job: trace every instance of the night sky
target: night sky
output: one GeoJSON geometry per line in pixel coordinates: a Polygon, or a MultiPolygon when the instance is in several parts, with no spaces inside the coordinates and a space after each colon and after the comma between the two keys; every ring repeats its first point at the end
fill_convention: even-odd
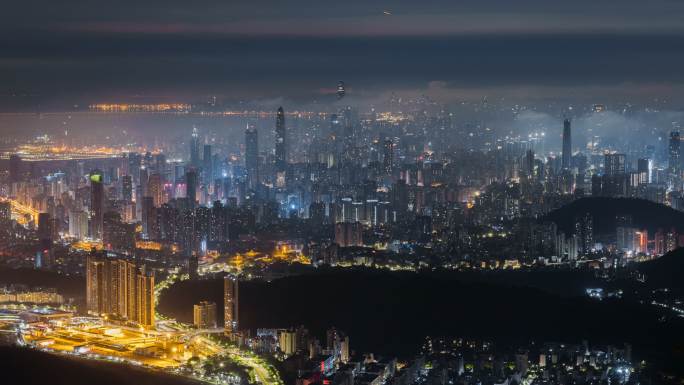
{"type": "Polygon", "coordinates": [[[214,95],[229,99],[287,99],[305,102],[330,99],[338,80],[345,80],[355,98],[371,100],[384,97],[390,92],[425,93],[446,100],[494,95],[533,100],[548,98],[593,98],[597,101],[658,98],[684,99],[684,0],[609,0],[597,1],[501,0],[475,1],[465,0],[323,1],[303,0],[205,1],[171,0],[121,1],[29,0],[5,3],[0,14],[0,96],[5,102],[18,98],[35,101],[78,102],[148,100],[192,101],[214,95]]]}

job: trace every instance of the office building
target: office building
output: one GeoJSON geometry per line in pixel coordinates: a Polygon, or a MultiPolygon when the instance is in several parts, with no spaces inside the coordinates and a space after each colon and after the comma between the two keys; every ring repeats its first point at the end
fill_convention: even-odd
{"type": "Polygon", "coordinates": [[[201,329],[211,329],[217,327],[217,308],[215,302],[203,301],[193,306],[193,323],[196,328],[201,329]]]}
{"type": "Polygon", "coordinates": [[[669,140],[668,165],[668,171],[671,182],[674,183],[680,179],[681,161],[681,150],[680,131],[671,131],[669,140]]]}
{"type": "Polygon", "coordinates": [[[571,123],[570,119],[565,119],[563,124],[562,143],[562,159],[561,166],[563,170],[567,170],[571,168],[572,149],[571,132],[571,123]]]}
{"type": "Polygon", "coordinates": [[[122,199],[127,202],[131,202],[133,199],[133,180],[131,176],[129,175],[125,175],[121,178],[122,188],[122,199]]]}
{"type": "Polygon", "coordinates": [[[91,197],[90,208],[90,236],[94,239],[102,239],[104,212],[104,194],[103,177],[101,172],[95,170],[90,176],[91,197]]]}
{"type": "Polygon", "coordinates": [[[164,196],[162,176],[158,173],[154,173],[149,176],[147,186],[147,195],[152,198],[154,207],[158,207],[165,203],[163,198],[164,196]]]}
{"type": "Polygon", "coordinates": [[[196,169],[190,169],[185,173],[186,185],[186,196],[190,202],[191,206],[194,207],[197,201],[198,183],[198,175],[196,169]]]}
{"type": "Polygon", "coordinates": [[[279,107],[277,111],[276,119],[275,138],[275,150],[276,172],[285,172],[288,158],[288,147],[285,122],[285,116],[283,108],[279,107]]]}
{"type": "Polygon", "coordinates": [[[197,128],[193,127],[190,143],[190,160],[189,164],[193,167],[200,167],[200,147],[199,136],[197,128]]]}
{"type": "Polygon", "coordinates": [[[248,124],[245,133],[245,167],[247,172],[248,186],[250,190],[255,190],[260,182],[259,177],[258,141],[258,132],[256,128],[253,124],[248,124]]]}

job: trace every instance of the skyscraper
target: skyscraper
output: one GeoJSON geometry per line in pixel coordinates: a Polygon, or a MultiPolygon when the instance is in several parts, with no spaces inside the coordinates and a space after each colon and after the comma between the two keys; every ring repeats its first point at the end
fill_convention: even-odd
{"type": "Polygon", "coordinates": [[[616,153],[612,154],[605,154],[604,159],[604,171],[605,175],[610,176],[616,176],[620,175],[625,174],[625,154],[616,153]]]}
{"type": "Polygon", "coordinates": [[[258,154],[258,132],[256,128],[253,124],[248,124],[245,133],[245,165],[248,176],[248,185],[251,190],[255,190],[259,183],[258,154]]]}
{"type": "Polygon", "coordinates": [[[639,175],[639,183],[644,184],[651,183],[652,179],[652,160],[644,158],[637,159],[637,171],[639,175]]]}
{"type": "Polygon", "coordinates": [[[561,167],[565,170],[571,168],[572,144],[571,139],[571,123],[570,119],[565,119],[564,121],[562,137],[562,162],[561,167]]]}
{"type": "Polygon", "coordinates": [[[681,166],[681,152],[680,148],[681,146],[680,135],[680,131],[672,131],[670,134],[669,144],[668,171],[670,179],[673,181],[677,180],[679,177],[681,166]]]}
{"type": "Polygon", "coordinates": [[[133,197],[133,192],[132,177],[129,175],[124,175],[122,178],[122,196],[123,200],[127,202],[131,202],[133,197]]]}
{"type": "Polygon", "coordinates": [[[91,191],[90,214],[91,221],[90,226],[90,234],[92,238],[97,239],[102,239],[102,238],[104,207],[104,194],[103,177],[101,171],[94,171],[90,176],[91,191]]]}
{"type": "Polygon", "coordinates": [[[113,259],[98,255],[91,255],[87,257],[86,268],[86,296],[88,312],[98,314],[109,314],[128,319],[146,327],[154,327],[154,276],[151,271],[146,271],[145,266],[137,266],[133,262],[123,259],[113,259]]]}
{"type": "Polygon", "coordinates": [[[40,213],[38,216],[38,226],[37,233],[40,244],[40,249],[37,256],[36,267],[50,267],[54,264],[52,247],[53,239],[53,230],[54,223],[49,213],[40,213]]]}
{"type": "Polygon", "coordinates": [[[393,170],[393,147],[394,147],[392,139],[385,139],[383,149],[384,154],[383,159],[383,169],[386,174],[391,175],[393,170]]]}
{"type": "Polygon", "coordinates": [[[344,121],[344,156],[343,156],[345,160],[353,161],[354,159],[355,134],[354,127],[354,113],[351,107],[347,106],[343,111],[344,121]]]}
{"type": "Polygon", "coordinates": [[[277,172],[285,172],[287,163],[287,144],[285,122],[285,117],[283,108],[279,107],[277,111],[276,121],[275,136],[275,164],[277,172]]]}
{"type": "Polygon", "coordinates": [[[198,182],[198,178],[197,173],[195,169],[190,169],[185,173],[186,181],[186,196],[189,200],[192,207],[194,207],[197,199],[198,182]]]}
{"type": "Polygon", "coordinates": [[[194,167],[200,167],[200,149],[199,136],[197,128],[193,127],[192,135],[190,142],[190,164],[194,167]]]}
{"type": "Polygon", "coordinates": [[[226,334],[232,334],[238,330],[238,302],[239,298],[238,287],[238,278],[228,275],[224,277],[224,326],[226,334]]]}
{"type": "Polygon", "coordinates": [[[143,234],[145,238],[150,239],[152,231],[155,211],[154,208],[155,207],[153,197],[143,197],[142,204],[141,215],[142,213],[142,226],[143,234]]]}
{"type": "Polygon", "coordinates": [[[203,148],[202,170],[203,178],[204,183],[209,184],[213,180],[213,176],[212,147],[210,144],[205,144],[203,148]]]}
{"type": "Polygon", "coordinates": [[[165,202],[163,202],[163,189],[162,178],[159,173],[152,173],[148,179],[148,183],[147,194],[153,199],[153,203],[154,207],[158,207],[165,202]]]}

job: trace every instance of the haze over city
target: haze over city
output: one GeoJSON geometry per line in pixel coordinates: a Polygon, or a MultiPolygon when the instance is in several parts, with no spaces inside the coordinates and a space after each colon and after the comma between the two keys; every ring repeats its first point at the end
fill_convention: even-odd
{"type": "Polygon", "coordinates": [[[122,1],[114,3],[32,0],[7,4],[0,16],[0,359],[8,365],[5,375],[17,384],[418,385],[677,384],[684,382],[684,280],[684,158],[681,153],[684,104],[684,2],[672,0],[637,1],[445,0],[409,1],[122,1]]]}

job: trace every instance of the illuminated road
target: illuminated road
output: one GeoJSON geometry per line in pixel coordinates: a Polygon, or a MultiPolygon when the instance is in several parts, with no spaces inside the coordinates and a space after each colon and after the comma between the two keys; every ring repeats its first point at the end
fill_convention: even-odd
{"type": "Polygon", "coordinates": [[[38,219],[38,211],[29,206],[22,204],[16,200],[0,197],[0,202],[10,202],[11,206],[12,213],[15,219],[21,224],[26,224],[26,221],[24,219],[25,216],[31,216],[34,222],[37,223],[38,219]]]}
{"type": "MultiPolygon", "coordinates": [[[[25,306],[4,309],[6,314],[0,319],[0,325],[11,326],[18,332],[18,343],[55,354],[64,354],[84,359],[133,364],[152,371],[161,371],[216,385],[237,385],[241,380],[235,373],[218,371],[208,372],[204,364],[215,362],[229,361],[243,366],[250,383],[266,385],[283,385],[276,368],[250,350],[238,348],[224,338],[222,328],[198,329],[172,319],[160,317],[153,330],[131,325],[122,325],[103,317],[92,316],[82,317],[70,312],[47,307],[25,306]],[[30,313],[33,321],[27,322],[22,315],[30,313]]],[[[166,288],[174,283],[186,279],[188,275],[172,274],[155,288],[155,301],[166,288]]]]}
{"type": "MultiPolygon", "coordinates": [[[[239,348],[217,340],[211,337],[211,334],[223,334],[224,330],[220,328],[198,330],[174,320],[169,319],[160,314],[156,311],[158,319],[157,326],[158,330],[170,333],[178,333],[182,335],[183,340],[190,342],[200,351],[204,352],[207,357],[215,355],[226,356],[238,363],[249,368],[251,381],[265,385],[282,385],[283,383],[276,369],[254,353],[239,348]]],[[[155,307],[158,303],[158,300],[162,292],[177,282],[189,279],[187,274],[182,275],[172,274],[164,280],[155,285],[155,307]]]]}

